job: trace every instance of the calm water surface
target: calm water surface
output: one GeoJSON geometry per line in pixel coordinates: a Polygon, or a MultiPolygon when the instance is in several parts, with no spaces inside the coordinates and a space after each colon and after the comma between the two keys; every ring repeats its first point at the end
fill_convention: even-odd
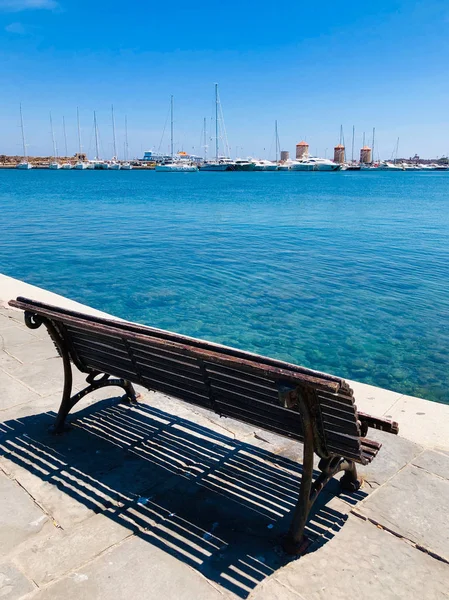
{"type": "Polygon", "coordinates": [[[0,271],[130,320],[235,346],[376,385],[449,403],[449,173],[200,173],[16,171],[0,171],[0,271]]]}

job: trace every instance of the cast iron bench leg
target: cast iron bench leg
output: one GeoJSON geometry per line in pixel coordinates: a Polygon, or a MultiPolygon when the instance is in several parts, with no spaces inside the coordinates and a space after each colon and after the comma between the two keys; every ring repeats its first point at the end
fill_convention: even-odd
{"type": "Polygon", "coordinates": [[[111,378],[109,374],[94,372],[89,373],[86,379],[88,386],[73,396],[71,396],[73,380],[69,353],[52,323],[46,320],[33,318],[33,316],[25,314],[25,321],[28,327],[34,329],[40,326],[44,322],[63,360],[64,376],[64,384],[61,404],[54,425],[49,429],[54,433],[61,433],[68,429],[65,423],[66,417],[78,401],[91,392],[97,389],[108,386],[117,386],[123,388],[125,395],[123,399],[132,404],[137,403],[137,395],[131,382],[122,378],[111,378]]]}

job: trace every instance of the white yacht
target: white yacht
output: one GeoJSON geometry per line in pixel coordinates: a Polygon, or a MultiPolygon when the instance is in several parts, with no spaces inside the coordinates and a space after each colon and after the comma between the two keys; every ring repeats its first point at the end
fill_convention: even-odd
{"type": "Polygon", "coordinates": [[[61,164],[61,168],[64,170],[71,170],[73,168],[71,163],[66,163],[68,162],[61,164]]]}
{"type": "Polygon", "coordinates": [[[260,160],[256,160],[255,163],[254,167],[254,171],[274,171],[278,170],[278,166],[277,164],[267,160],[262,159],[260,160]]]}
{"type": "Polygon", "coordinates": [[[170,163],[160,164],[155,166],[155,171],[162,172],[193,172],[198,171],[198,166],[187,163],[179,162],[172,162],[170,163]]]}
{"type": "Polygon", "coordinates": [[[251,159],[243,159],[237,158],[235,161],[235,170],[238,171],[253,171],[255,167],[255,162],[251,159]]]}
{"type": "Polygon", "coordinates": [[[120,170],[121,168],[121,166],[119,162],[118,163],[116,159],[113,159],[113,161],[109,163],[109,169],[114,170],[120,170]]]}
{"type": "Polygon", "coordinates": [[[60,163],[56,161],[51,161],[49,165],[49,169],[53,170],[57,170],[61,169],[61,167],[60,163]]]}
{"type": "Polygon", "coordinates": [[[337,171],[341,169],[341,165],[334,162],[328,159],[310,157],[303,160],[297,161],[293,161],[291,167],[291,171],[337,171]]]}
{"type": "Polygon", "coordinates": [[[132,165],[128,162],[125,162],[121,164],[121,169],[126,170],[130,170],[132,169],[132,165]]]}
{"type": "Polygon", "coordinates": [[[403,170],[402,166],[391,162],[385,161],[384,161],[377,167],[381,170],[396,171],[401,171],[403,170]]]}
{"type": "Polygon", "coordinates": [[[233,160],[225,157],[221,157],[217,159],[219,160],[207,161],[200,167],[199,171],[230,171],[235,170],[235,164],[233,160]]]}
{"type": "Polygon", "coordinates": [[[215,161],[211,162],[206,162],[202,165],[199,168],[200,171],[208,171],[221,172],[228,171],[228,165],[224,163],[220,162],[216,162],[215,161]]]}
{"type": "Polygon", "coordinates": [[[88,168],[88,165],[84,162],[80,160],[79,159],[73,168],[76,170],[84,170],[88,168]]]}
{"type": "Polygon", "coordinates": [[[19,169],[24,170],[28,170],[33,168],[33,167],[28,161],[24,160],[19,163],[16,168],[19,169]]]}

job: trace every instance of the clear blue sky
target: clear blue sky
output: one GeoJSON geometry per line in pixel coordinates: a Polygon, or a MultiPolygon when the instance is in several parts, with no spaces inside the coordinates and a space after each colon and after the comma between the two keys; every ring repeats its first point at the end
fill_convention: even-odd
{"type": "MultiPolygon", "coordinates": [[[[115,106],[119,147],[123,149],[124,115],[128,114],[130,154],[139,156],[144,149],[158,149],[172,93],[175,98],[175,149],[200,152],[202,119],[213,115],[213,84],[218,81],[228,136],[234,154],[274,156],[274,119],[278,120],[281,146],[293,153],[295,144],[305,137],[313,152],[323,156],[338,141],[340,124],[344,127],[346,145],[350,152],[352,125],[356,126],[356,148],[360,147],[363,130],[370,140],[375,125],[380,157],[389,158],[399,137],[399,155],[439,156],[449,153],[449,0],[405,0],[293,2],[184,3],[65,0],[0,0],[0,153],[20,153],[19,105],[22,101],[29,154],[51,154],[51,138],[48,114],[52,110],[59,148],[63,150],[62,115],[66,117],[69,153],[76,152],[76,106],[80,107],[84,145],[93,157],[92,112],[97,111],[103,155],[112,155],[110,104],[115,106]]],[[[168,126],[161,149],[168,149],[168,126]]]]}

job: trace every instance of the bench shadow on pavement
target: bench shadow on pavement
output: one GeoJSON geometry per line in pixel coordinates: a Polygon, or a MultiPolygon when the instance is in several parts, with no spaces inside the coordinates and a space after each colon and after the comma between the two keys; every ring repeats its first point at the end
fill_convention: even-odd
{"type": "MultiPolygon", "coordinates": [[[[0,424],[0,453],[11,461],[52,485],[94,512],[100,512],[126,527],[136,535],[194,568],[213,581],[243,598],[260,582],[292,559],[283,553],[280,547],[281,535],[286,532],[297,497],[301,472],[301,464],[253,445],[239,441],[185,419],[174,416],[145,404],[131,407],[112,399],[99,402],[77,413],[72,419],[73,429],[62,436],[53,436],[46,431],[54,418],[54,413],[44,413],[0,424]]],[[[326,505],[333,496],[322,492],[307,530],[311,543],[308,552],[313,552],[332,538],[344,524],[346,515],[326,505]]],[[[45,496],[36,500],[45,507],[45,496]]],[[[20,468],[16,476],[20,483],[20,468]]]]}

